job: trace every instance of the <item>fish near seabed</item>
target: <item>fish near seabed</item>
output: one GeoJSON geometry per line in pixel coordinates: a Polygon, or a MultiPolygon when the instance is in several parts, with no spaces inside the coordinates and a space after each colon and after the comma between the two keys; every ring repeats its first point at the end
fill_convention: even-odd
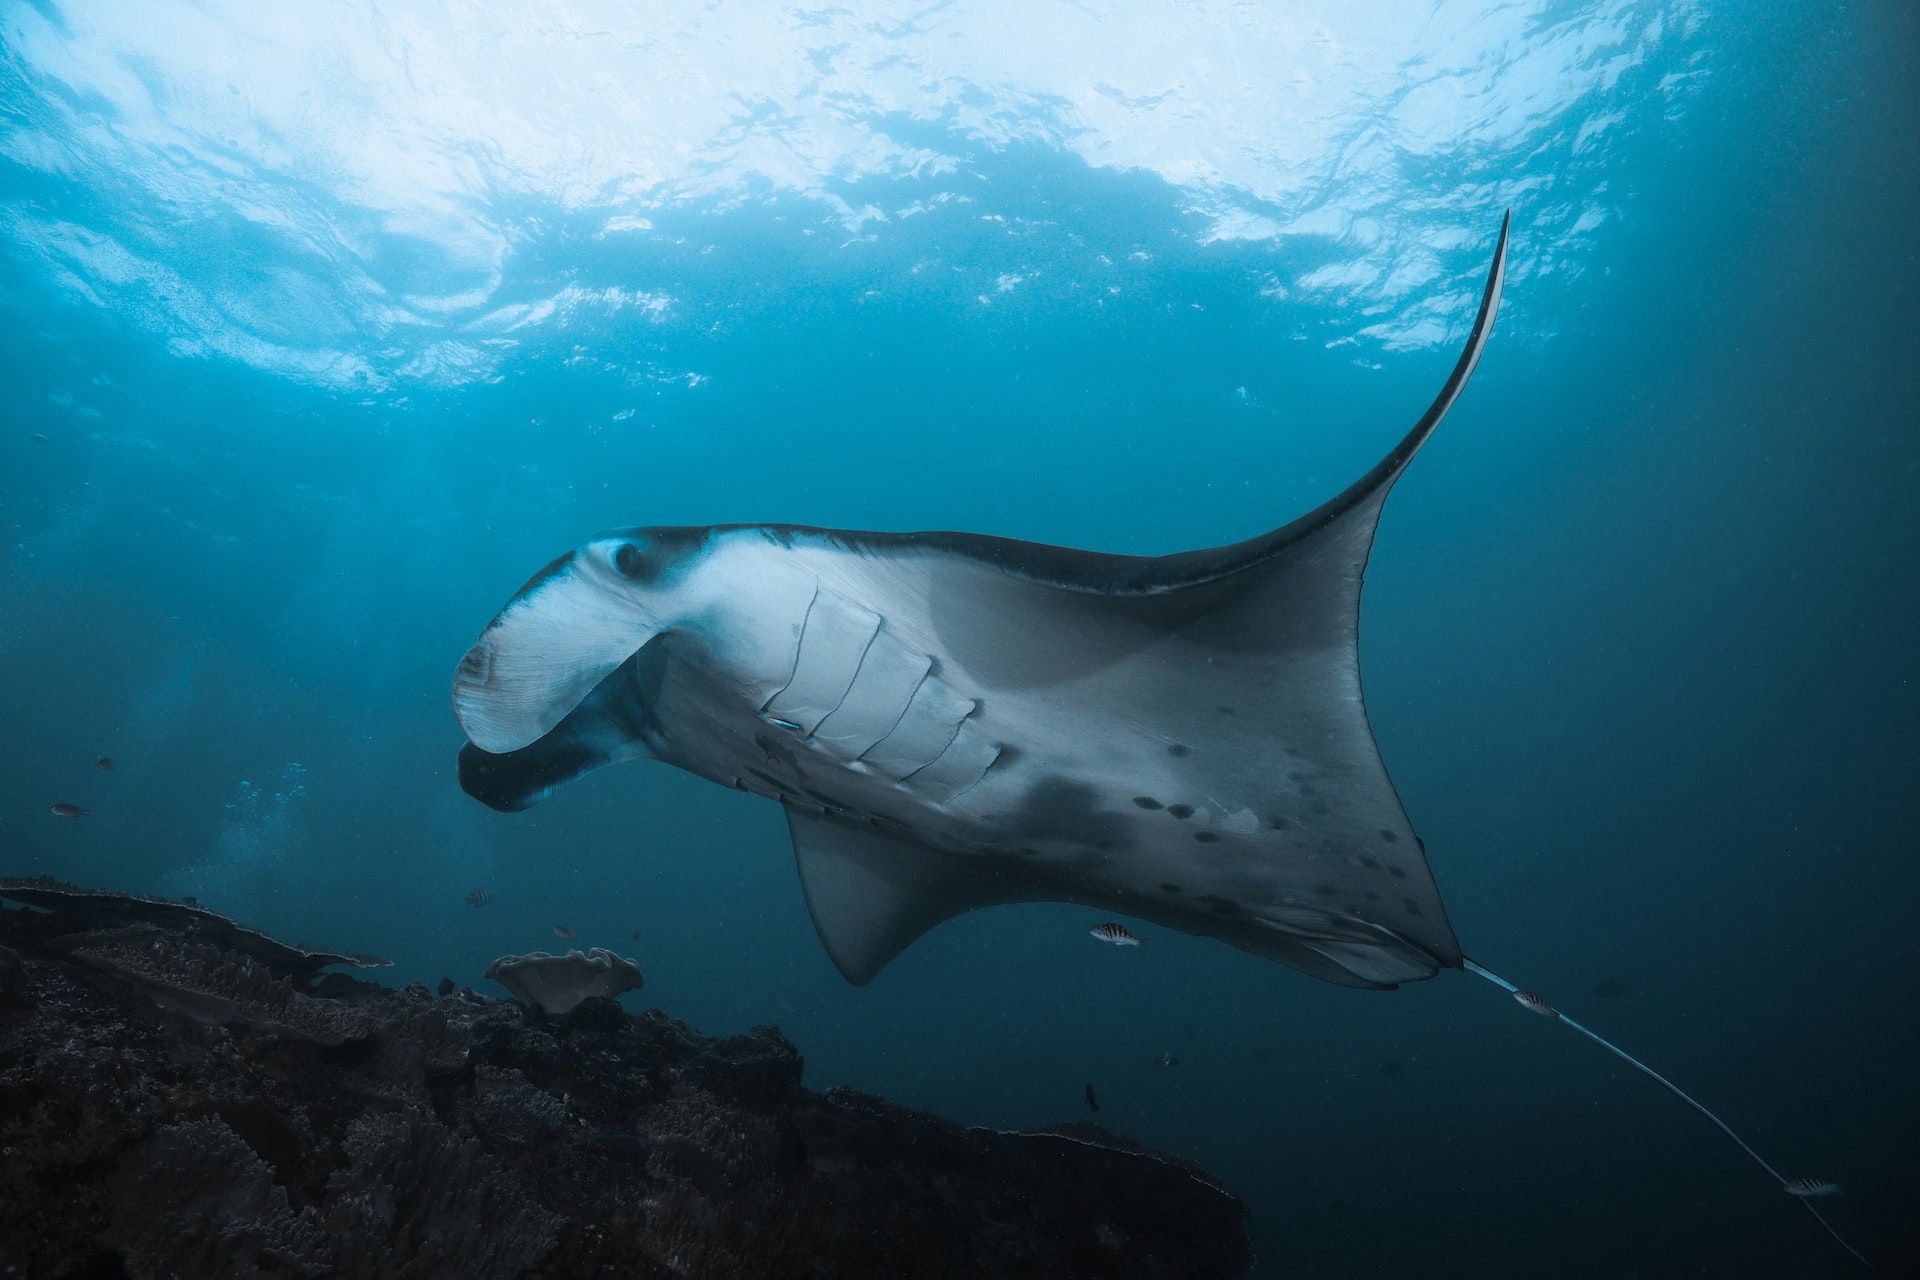
{"type": "MultiPolygon", "coordinates": [[[[1018,902],[1061,901],[1215,939],[1338,985],[1381,990],[1462,968],[1511,992],[1519,989],[1465,956],[1368,725],[1359,677],[1358,620],[1363,574],[1387,494],[1466,388],[1492,333],[1507,268],[1510,215],[1501,228],[1468,341],[1434,402],[1375,466],[1315,511],[1237,544],[1158,556],[1112,555],[961,532],[879,533],[778,524],[635,528],[603,534],[548,564],[512,597],[458,663],[451,696],[467,742],[457,761],[462,788],[496,810],[522,811],[586,772],[631,759],[655,759],[784,807],[806,902],[826,952],[848,980],[863,985],[929,928],[973,909],[1018,902]]],[[[1667,1080],[1528,992],[1521,1003],[1587,1035],[1698,1107],[1667,1080]]]]}
{"type": "Polygon", "coordinates": [[[1098,940],[1110,943],[1119,947],[1131,947],[1138,948],[1143,945],[1143,941],[1117,922],[1104,922],[1091,927],[1089,934],[1098,940]]]}

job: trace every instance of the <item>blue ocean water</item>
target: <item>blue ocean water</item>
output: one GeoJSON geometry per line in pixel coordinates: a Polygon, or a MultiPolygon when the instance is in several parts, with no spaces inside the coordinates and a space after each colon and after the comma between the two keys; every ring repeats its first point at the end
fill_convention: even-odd
{"type": "Polygon", "coordinates": [[[1513,267],[1497,332],[1470,390],[1391,496],[1366,579],[1361,656],[1371,722],[1468,954],[1556,1002],[1699,1095],[1780,1168],[1845,1184],[1828,1216],[1890,1275],[1917,1258],[1914,783],[1920,377],[1916,17],[1903,3],[1398,4],[1361,20],[1330,4],[1265,14],[1151,5],[1039,9],[1016,34],[993,5],[781,9],[463,6],[0,5],[5,406],[0,436],[0,870],[199,900],[287,938],[394,957],[392,979],[473,982],[498,954],[604,944],[640,960],[652,1005],[716,1034],[775,1021],[805,1053],[810,1087],[848,1084],[973,1124],[1029,1127],[1083,1116],[1090,1081],[1111,1129],[1203,1163],[1247,1201],[1262,1275],[1843,1275],[1851,1263],[1813,1221],[1710,1128],[1629,1068],[1458,973],[1383,994],[1334,988],[1211,942],[1158,930],[1140,953],[1090,942],[1083,908],[997,907],[939,926],[863,989],[844,983],[814,938],[777,808],[654,764],[606,769],[517,817],[484,810],[454,782],[453,665],[502,603],[539,567],[602,528],[746,521],[977,532],[1139,554],[1215,545],[1278,526],[1341,490],[1398,440],[1453,366],[1503,210],[1514,209],[1513,267]]]}

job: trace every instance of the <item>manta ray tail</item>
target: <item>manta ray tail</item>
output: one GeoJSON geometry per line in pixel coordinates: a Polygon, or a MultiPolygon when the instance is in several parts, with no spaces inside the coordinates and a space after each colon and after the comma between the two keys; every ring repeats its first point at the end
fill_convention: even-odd
{"type": "MultiPolygon", "coordinates": [[[[1787,1191],[1792,1192],[1789,1180],[1783,1177],[1728,1125],[1699,1101],[1649,1066],[1598,1034],[1556,1009],[1536,993],[1520,988],[1468,958],[1463,958],[1463,968],[1505,990],[1527,1009],[1560,1022],[1590,1039],[1645,1074],[1693,1108],[1716,1126],[1787,1191]]],[[[1835,1240],[1871,1272],[1877,1271],[1862,1254],[1843,1238],[1806,1197],[1796,1196],[1835,1240]]]]}

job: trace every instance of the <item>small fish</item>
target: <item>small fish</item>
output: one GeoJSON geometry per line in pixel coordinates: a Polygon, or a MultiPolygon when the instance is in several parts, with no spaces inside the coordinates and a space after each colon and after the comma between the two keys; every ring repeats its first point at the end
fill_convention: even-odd
{"type": "Polygon", "coordinates": [[[1788,1194],[1803,1198],[1831,1196],[1841,1194],[1842,1189],[1839,1185],[1829,1181],[1812,1178],[1803,1177],[1794,1179],[1786,1183],[1784,1188],[1788,1194]]]}
{"type": "Polygon", "coordinates": [[[1114,922],[1104,922],[1092,927],[1089,932],[1093,938],[1123,947],[1139,947],[1143,944],[1141,939],[1132,934],[1121,924],[1114,922]]]}
{"type": "Polygon", "coordinates": [[[1094,1086],[1089,1082],[1085,1084],[1085,1099],[1091,1113],[1096,1113],[1100,1110],[1094,1086]]]}
{"type": "Polygon", "coordinates": [[[1513,995],[1517,1002],[1530,1011],[1547,1017],[1558,1018],[1559,1014],[1545,998],[1534,992],[1525,989],[1513,991],[1513,995]]]}
{"type": "Polygon", "coordinates": [[[64,818],[75,818],[89,816],[89,811],[76,805],[68,803],[56,803],[50,806],[50,810],[53,815],[64,818]]]}
{"type": "Polygon", "coordinates": [[[101,756],[96,759],[95,766],[98,770],[108,772],[114,771],[115,767],[115,762],[112,756],[101,756]]]}
{"type": "Polygon", "coordinates": [[[493,896],[490,892],[482,890],[476,890],[466,895],[464,901],[471,907],[476,909],[490,907],[493,903],[493,896]]]}
{"type": "Polygon", "coordinates": [[[35,432],[37,433],[32,433],[32,439],[36,442],[44,444],[50,443],[49,437],[44,434],[35,432]]]}
{"type": "Polygon", "coordinates": [[[1154,1066],[1171,1068],[1179,1066],[1179,1059],[1170,1051],[1164,1051],[1155,1061],[1154,1066]]]}
{"type": "Polygon", "coordinates": [[[577,936],[574,930],[565,926],[555,925],[554,930],[555,934],[560,938],[564,940],[572,940],[577,936]]]}

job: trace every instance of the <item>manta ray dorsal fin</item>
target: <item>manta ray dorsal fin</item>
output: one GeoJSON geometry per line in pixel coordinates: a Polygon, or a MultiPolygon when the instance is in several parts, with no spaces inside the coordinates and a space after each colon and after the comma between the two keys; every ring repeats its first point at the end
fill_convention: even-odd
{"type": "Polygon", "coordinates": [[[974,872],[953,858],[912,840],[788,806],[787,814],[803,890],[818,936],[837,968],[852,984],[865,985],[893,958],[935,925],[975,908],[1023,900],[1023,893],[1006,892],[989,877],[974,872]]]}
{"type": "Polygon", "coordinates": [[[533,743],[558,725],[599,683],[658,633],[653,621],[594,561],[601,544],[591,543],[549,566],[522,588],[475,642],[457,667],[452,698],[461,727],[475,746],[493,755],[512,752],[533,743]]]}

